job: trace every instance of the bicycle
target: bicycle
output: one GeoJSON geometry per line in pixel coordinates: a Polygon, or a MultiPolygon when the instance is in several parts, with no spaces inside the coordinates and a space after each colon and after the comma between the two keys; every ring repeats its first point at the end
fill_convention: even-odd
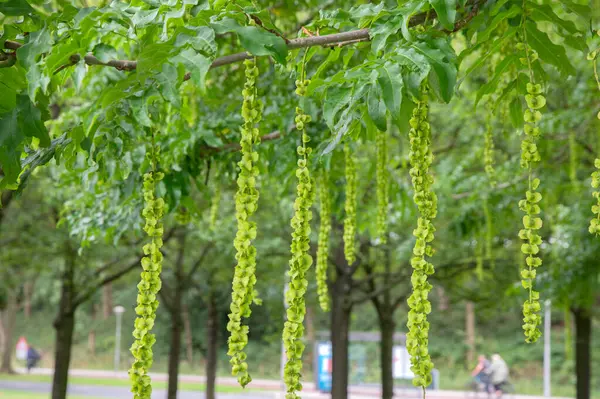
{"type": "Polygon", "coordinates": [[[487,384],[478,379],[474,378],[466,384],[465,391],[465,396],[467,399],[471,398],[492,399],[492,394],[486,390],[487,384]]]}

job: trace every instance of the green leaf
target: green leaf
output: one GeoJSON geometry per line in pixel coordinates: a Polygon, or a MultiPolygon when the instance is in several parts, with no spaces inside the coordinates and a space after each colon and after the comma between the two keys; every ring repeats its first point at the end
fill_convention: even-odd
{"type": "Polygon", "coordinates": [[[521,98],[519,96],[515,96],[509,105],[509,113],[511,122],[514,128],[518,128],[523,126],[524,121],[523,120],[523,111],[521,98]]]}
{"type": "Polygon", "coordinates": [[[349,103],[352,97],[352,88],[348,87],[343,87],[335,86],[328,89],[323,107],[323,115],[327,123],[331,128],[334,124],[334,121],[338,112],[345,106],[349,103]]]}
{"type": "Polygon", "coordinates": [[[378,84],[371,84],[367,100],[368,113],[370,117],[375,125],[379,130],[384,131],[387,129],[386,112],[385,104],[381,98],[382,94],[381,89],[378,84]]]}
{"type": "Polygon", "coordinates": [[[402,98],[402,93],[404,85],[402,78],[402,72],[400,67],[397,63],[387,62],[378,69],[378,73],[377,82],[381,90],[383,100],[392,117],[395,121],[399,121],[402,98]]]}
{"type": "MultiPolygon", "coordinates": [[[[517,30],[516,28],[508,28],[504,35],[496,39],[491,45],[487,52],[479,56],[475,62],[466,70],[464,75],[461,81],[465,79],[471,73],[482,65],[492,54],[496,54],[498,50],[506,40],[510,38],[516,34],[517,30]]],[[[465,56],[471,53],[481,46],[474,46],[474,47],[460,54],[461,63],[465,56]]]]}
{"type": "Polygon", "coordinates": [[[486,29],[482,31],[477,33],[477,43],[486,42],[489,38],[491,33],[496,32],[498,26],[501,22],[514,17],[522,13],[522,9],[517,5],[512,5],[510,9],[503,11],[499,13],[487,24],[486,29]]]}
{"type": "Polygon", "coordinates": [[[47,130],[42,120],[42,115],[40,110],[34,106],[27,95],[20,95],[17,97],[18,123],[19,128],[27,137],[35,137],[39,139],[41,147],[48,147],[50,144],[50,138],[47,130]]]}
{"type": "Polygon", "coordinates": [[[456,62],[456,57],[452,48],[446,39],[442,38],[430,39],[425,42],[418,42],[411,45],[417,51],[424,55],[428,62],[431,66],[431,70],[429,74],[429,84],[437,95],[445,102],[449,102],[453,96],[456,84],[457,71],[456,62]]]}
{"type": "Polygon", "coordinates": [[[538,4],[534,2],[530,2],[527,7],[531,9],[530,16],[534,21],[544,21],[551,22],[554,26],[560,27],[564,29],[568,32],[572,34],[580,33],[576,26],[573,22],[569,20],[565,20],[559,17],[554,11],[550,5],[546,4],[538,4]]]}
{"type": "Polygon", "coordinates": [[[413,48],[400,47],[396,49],[393,57],[400,65],[405,66],[403,76],[404,84],[409,95],[417,99],[421,97],[421,84],[430,72],[431,67],[425,56],[413,48]]]}
{"type": "Polygon", "coordinates": [[[21,169],[20,158],[24,136],[18,127],[17,120],[17,109],[15,108],[10,112],[0,115],[0,166],[4,174],[4,176],[0,182],[0,190],[8,187],[16,182],[21,169]]]}
{"type": "Polygon", "coordinates": [[[475,108],[482,97],[489,94],[495,93],[497,89],[499,84],[505,73],[509,72],[511,66],[519,62],[519,58],[515,55],[509,55],[500,62],[497,66],[492,77],[488,81],[485,85],[484,85],[478,90],[475,103],[475,108]]]}
{"type": "Polygon", "coordinates": [[[287,45],[283,38],[256,26],[240,26],[238,22],[231,18],[226,18],[218,22],[211,24],[217,34],[221,34],[229,32],[236,32],[243,47],[252,54],[258,56],[270,55],[279,63],[285,65],[288,49],[287,45]]]}
{"type": "Polygon", "coordinates": [[[136,73],[140,75],[140,80],[144,79],[143,75],[152,75],[161,70],[163,65],[167,63],[171,56],[173,49],[172,44],[160,43],[153,43],[144,47],[138,56],[138,60],[136,69],[136,73]]]}
{"type": "Polygon", "coordinates": [[[26,15],[30,13],[34,12],[34,9],[30,6],[28,2],[24,0],[10,0],[6,1],[0,2],[0,12],[6,16],[17,16],[26,15]]]}
{"type": "Polygon", "coordinates": [[[438,19],[444,28],[450,30],[454,28],[454,26],[456,15],[456,0],[428,0],[436,12],[438,19]]]}
{"type": "Polygon", "coordinates": [[[214,30],[206,26],[199,26],[197,27],[191,26],[180,27],[176,36],[175,46],[180,47],[188,46],[188,45],[207,56],[211,57],[215,55],[217,49],[214,30]]]}
{"type": "Polygon", "coordinates": [[[205,56],[196,52],[190,48],[182,51],[171,59],[174,65],[180,64],[184,65],[186,71],[190,73],[191,80],[204,92],[205,88],[205,78],[211,65],[211,60],[205,56]]]}
{"type": "Polygon", "coordinates": [[[587,22],[592,14],[592,11],[589,5],[585,4],[586,5],[576,3],[571,0],[561,0],[560,3],[568,12],[574,13],[585,19],[587,22]]]}
{"type": "Polygon", "coordinates": [[[530,47],[537,51],[541,60],[555,66],[560,71],[562,75],[575,75],[576,71],[566,54],[565,48],[552,42],[546,33],[539,30],[534,22],[527,22],[525,27],[527,34],[527,42],[530,47]]]}

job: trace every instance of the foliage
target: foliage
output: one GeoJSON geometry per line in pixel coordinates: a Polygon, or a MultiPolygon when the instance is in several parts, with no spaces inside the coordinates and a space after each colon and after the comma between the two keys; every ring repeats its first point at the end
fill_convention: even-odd
{"type": "MultiPolygon", "coordinates": [[[[434,271],[429,260],[437,203],[433,188],[439,195],[440,230],[436,238],[437,254],[443,254],[437,274],[470,268],[472,255],[478,247],[481,282],[462,276],[453,278],[459,288],[485,287],[488,293],[498,292],[489,282],[499,277],[507,291],[519,272],[498,276],[492,265],[513,262],[521,247],[528,254],[521,276],[530,296],[525,306],[527,340],[538,339],[539,304],[533,280],[553,295],[569,297],[552,282],[567,278],[570,288],[587,273],[596,274],[587,261],[561,271],[556,260],[550,261],[545,277],[534,269],[542,263],[536,253],[546,245],[564,255],[561,243],[582,237],[570,223],[581,223],[580,210],[563,192],[562,162],[558,132],[578,126],[573,122],[594,105],[578,61],[598,39],[587,39],[590,7],[577,1],[469,0],[373,2],[354,5],[339,1],[268,2],[260,1],[87,2],[85,6],[62,0],[50,3],[20,0],[0,3],[1,40],[0,77],[4,95],[0,101],[0,188],[22,189],[37,167],[50,162],[63,187],[72,189],[61,216],[85,247],[107,238],[114,243],[140,226],[143,197],[138,188],[151,167],[146,148],[148,130],[161,130],[155,144],[160,149],[163,178],[155,187],[157,197],[164,198],[166,212],[184,209],[196,218],[206,202],[211,204],[209,225],[218,236],[217,214],[226,221],[221,203],[230,189],[226,183],[236,180],[237,250],[229,328],[232,369],[243,386],[250,382],[244,349],[248,341],[248,325],[241,325],[255,297],[257,220],[251,220],[259,205],[258,190],[275,181],[274,197],[283,198],[296,175],[299,179],[292,240],[291,285],[299,291],[286,326],[295,333],[284,337],[292,352],[288,387],[292,396],[301,385],[298,378],[303,311],[310,236],[310,207],[314,193],[313,170],[324,169],[335,187],[346,177],[344,236],[348,265],[358,267],[356,237],[367,241],[403,238],[401,251],[414,243],[400,232],[414,224],[406,166],[409,159],[419,217],[415,236],[411,333],[417,341],[411,348],[420,385],[427,385],[431,366],[427,351],[428,275],[434,271]],[[298,111],[290,77],[300,55],[299,47],[307,47],[301,61],[312,78],[296,88],[304,97],[298,111]],[[522,247],[508,232],[518,217],[516,187],[527,179],[527,196],[518,205],[525,212],[522,247]],[[523,130],[522,156],[527,178],[520,173],[514,129],[523,130]],[[328,35],[351,32],[356,38],[311,46],[328,35]],[[251,53],[244,69],[226,62],[246,56],[225,57],[242,50],[251,53]],[[544,181],[544,230],[541,223],[539,181],[544,181]],[[314,162],[308,163],[305,136],[314,142],[314,162]],[[377,207],[361,206],[355,196],[365,191],[364,203],[377,202],[377,207]],[[486,127],[479,104],[485,104],[490,120],[486,127]],[[294,118],[303,140],[291,133],[294,118]],[[410,153],[404,150],[409,129],[410,153]],[[288,39],[298,30],[301,41],[288,39]],[[536,141],[541,131],[548,132],[544,140],[536,141]],[[533,178],[530,162],[539,165],[533,178]],[[238,89],[245,84],[241,103],[238,89]]],[[[323,237],[317,258],[319,292],[323,300],[327,249],[323,206],[321,218],[323,237]]],[[[585,126],[582,165],[592,168],[589,157],[596,139],[585,126]]],[[[343,212],[339,193],[330,192],[333,219],[343,212]]],[[[571,167],[570,184],[580,187],[576,168],[571,167]]],[[[585,261],[589,254],[584,249],[572,257],[585,261]]]]}

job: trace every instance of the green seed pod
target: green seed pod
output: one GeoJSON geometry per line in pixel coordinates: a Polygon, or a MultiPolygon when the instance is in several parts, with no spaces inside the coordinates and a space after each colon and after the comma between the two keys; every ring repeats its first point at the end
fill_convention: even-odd
{"type": "Polygon", "coordinates": [[[539,204],[543,196],[537,191],[540,183],[539,179],[533,177],[533,168],[541,159],[537,146],[537,140],[541,134],[538,124],[542,116],[539,110],[545,106],[546,100],[542,93],[542,85],[533,83],[533,73],[531,69],[531,58],[527,44],[525,43],[525,48],[530,69],[530,82],[526,84],[527,92],[525,96],[528,107],[524,115],[525,122],[524,129],[525,136],[521,144],[521,167],[528,170],[528,189],[526,193],[526,198],[519,202],[519,208],[526,214],[523,218],[523,228],[519,233],[519,238],[525,241],[521,246],[521,251],[525,256],[525,263],[521,271],[522,285],[528,291],[529,297],[523,305],[523,328],[527,343],[533,343],[542,335],[538,327],[541,323],[539,293],[532,289],[536,274],[536,268],[542,265],[542,260],[538,255],[542,241],[541,237],[537,232],[543,225],[542,219],[538,216],[541,211],[539,204]]]}
{"type": "Polygon", "coordinates": [[[377,216],[377,235],[383,245],[387,240],[387,210],[389,201],[388,194],[389,179],[386,166],[387,164],[387,137],[386,132],[380,131],[378,129],[376,138],[377,154],[377,168],[376,172],[377,194],[378,211],[377,216]]]}
{"type": "Polygon", "coordinates": [[[344,244],[344,252],[348,265],[352,265],[356,259],[355,234],[356,236],[356,169],[354,156],[348,143],[344,145],[345,161],[346,189],[345,209],[344,230],[343,238],[344,244]]]}
{"type": "Polygon", "coordinates": [[[592,207],[592,211],[596,216],[590,221],[589,232],[596,235],[596,236],[600,236],[600,158],[596,158],[594,163],[597,170],[592,173],[592,178],[591,185],[595,190],[593,193],[594,198],[597,200],[597,204],[592,207]]]}
{"type": "Polygon", "coordinates": [[[238,162],[239,172],[237,181],[238,187],[235,197],[236,208],[237,230],[234,245],[237,251],[236,256],[237,263],[235,269],[232,287],[232,299],[227,330],[231,333],[228,342],[230,361],[232,368],[232,375],[237,376],[241,386],[245,387],[251,380],[244,350],[248,342],[249,327],[242,325],[242,318],[248,318],[251,314],[251,306],[255,292],[254,287],[256,280],[256,250],[252,243],[257,234],[256,223],[250,220],[257,208],[259,193],[256,187],[256,182],[259,172],[257,165],[258,153],[253,150],[253,145],[259,141],[259,130],[256,125],[261,121],[263,107],[258,99],[256,83],[259,72],[254,59],[244,61],[246,80],[243,91],[242,115],[244,120],[241,130],[241,140],[240,140],[242,159],[238,162]]]}
{"type": "Polygon", "coordinates": [[[327,282],[327,272],[329,249],[329,243],[331,228],[331,200],[329,190],[329,181],[327,172],[324,170],[319,180],[318,188],[321,207],[320,224],[316,269],[317,285],[317,289],[320,306],[323,311],[329,311],[329,296],[327,282]]]}
{"type": "Polygon", "coordinates": [[[496,175],[494,167],[494,149],[493,132],[491,122],[490,120],[491,110],[488,114],[486,125],[485,141],[484,154],[484,161],[485,171],[488,177],[489,184],[493,189],[497,183],[496,179],[496,175]]]}
{"type": "Polygon", "coordinates": [[[410,310],[408,316],[406,342],[406,346],[411,358],[411,369],[415,375],[412,383],[425,389],[432,381],[431,371],[434,367],[428,352],[428,339],[429,323],[426,316],[431,312],[431,302],[427,299],[432,286],[427,280],[428,276],[434,273],[434,266],[425,258],[432,256],[434,252],[431,243],[434,238],[435,229],[432,222],[437,213],[437,198],[431,187],[433,182],[429,169],[433,159],[431,148],[431,137],[430,126],[428,122],[428,96],[424,91],[422,101],[418,102],[409,121],[411,128],[409,133],[410,147],[410,160],[411,166],[410,173],[414,190],[414,199],[420,214],[417,227],[413,232],[416,240],[411,261],[413,270],[411,281],[413,290],[408,302],[410,310]]]}
{"type": "Polygon", "coordinates": [[[163,256],[160,250],[163,244],[162,238],[164,230],[162,222],[165,206],[164,199],[155,197],[156,184],[165,176],[160,172],[152,171],[144,175],[143,194],[145,205],[142,214],[145,220],[144,230],[150,239],[149,243],[145,244],[143,248],[144,256],[141,261],[143,269],[138,287],[135,327],[133,334],[134,342],[130,349],[134,359],[133,364],[129,371],[134,399],[150,399],[152,390],[151,381],[148,373],[153,361],[152,346],[156,340],[154,335],[150,332],[153,327],[159,302],[157,296],[161,286],[160,274],[162,267],[163,256]]]}
{"type": "MultiPolygon", "coordinates": [[[[305,295],[308,285],[306,274],[313,262],[309,250],[312,213],[311,207],[315,197],[315,182],[311,178],[308,166],[310,150],[307,146],[308,138],[305,129],[307,124],[310,120],[310,116],[306,115],[301,108],[296,107],[296,125],[301,134],[302,140],[302,150],[298,151],[299,159],[296,174],[298,179],[297,190],[297,195],[294,205],[294,215],[291,220],[293,231],[292,235],[290,268],[288,273],[290,280],[285,299],[288,305],[287,316],[282,337],[287,359],[284,369],[284,380],[286,387],[286,399],[298,399],[297,391],[302,390],[302,385],[300,381],[302,368],[302,356],[305,346],[302,340],[304,329],[303,323],[306,312],[305,295]]],[[[298,84],[298,88],[304,86],[298,84]]]]}

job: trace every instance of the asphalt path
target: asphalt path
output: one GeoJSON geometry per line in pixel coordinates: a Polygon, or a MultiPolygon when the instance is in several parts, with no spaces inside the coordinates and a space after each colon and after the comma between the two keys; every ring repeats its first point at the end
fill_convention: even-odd
{"type": "MultiPolygon", "coordinates": [[[[69,384],[68,391],[68,395],[87,396],[92,398],[123,399],[131,399],[131,394],[128,387],[117,387],[93,385],[78,385],[69,384]]],[[[15,381],[4,380],[0,380],[0,393],[4,390],[17,391],[21,391],[29,393],[38,393],[45,394],[51,392],[51,384],[43,382],[15,381]]],[[[273,399],[277,398],[276,394],[271,392],[244,392],[242,393],[217,393],[217,399],[273,399]]],[[[205,399],[204,392],[182,390],[178,392],[178,399],[205,399]]],[[[162,399],[166,398],[166,389],[154,389],[152,395],[152,399],[162,399]]]]}

